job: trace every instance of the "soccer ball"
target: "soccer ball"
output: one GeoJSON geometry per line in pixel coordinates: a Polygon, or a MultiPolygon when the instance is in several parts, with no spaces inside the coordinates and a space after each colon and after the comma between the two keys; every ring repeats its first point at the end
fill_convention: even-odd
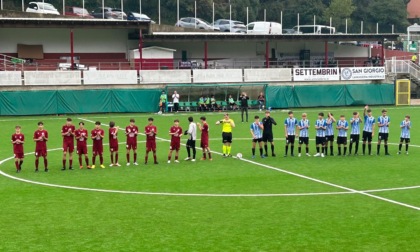
{"type": "Polygon", "coordinates": [[[239,153],[235,156],[239,159],[243,158],[242,157],[242,153],[239,153]]]}
{"type": "Polygon", "coordinates": [[[162,111],[159,111],[158,114],[161,115],[162,113],[162,111]]]}

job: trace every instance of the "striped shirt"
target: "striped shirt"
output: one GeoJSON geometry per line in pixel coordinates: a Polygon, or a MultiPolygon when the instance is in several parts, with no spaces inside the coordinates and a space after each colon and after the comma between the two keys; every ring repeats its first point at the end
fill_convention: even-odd
{"type": "Polygon", "coordinates": [[[352,118],[350,122],[351,124],[351,135],[360,135],[360,130],[359,126],[360,122],[360,118],[352,118]]]}
{"type": "Polygon", "coordinates": [[[259,139],[263,137],[262,136],[263,131],[260,127],[260,125],[264,125],[263,124],[262,122],[258,122],[258,123],[255,122],[251,124],[250,128],[255,137],[255,139],[259,139]]]}
{"type": "Polygon", "coordinates": [[[319,137],[323,137],[327,136],[325,134],[325,130],[327,125],[326,124],[326,120],[322,119],[318,119],[316,122],[316,128],[317,126],[316,132],[316,136],[319,137]]]}
{"type": "Polygon", "coordinates": [[[389,133],[389,128],[390,118],[387,116],[380,116],[378,119],[378,124],[382,124],[384,126],[379,126],[379,133],[389,133]]]}
{"type": "Polygon", "coordinates": [[[410,138],[410,131],[411,125],[411,121],[405,122],[407,121],[403,120],[400,125],[401,127],[401,136],[399,137],[404,138],[410,138]]]}
{"type": "Polygon", "coordinates": [[[309,131],[308,129],[310,125],[309,120],[305,119],[304,121],[303,119],[299,121],[298,126],[300,130],[299,135],[299,137],[309,137],[309,131]]]}
{"type": "Polygon", "coordinates": [[[338,137],[347,137],[348,123],[345,119],[344,121],[339,120],[337,123],[337,127],[345,127],[343,128],[339,128],[338,133],[338,137]]]}
{"type": "Polygon", "coordinates": [[[332,119],[327,119],[326,122],[326,131],[325,135],[328,136],[333,136],[334,134],[334,129],[333,127],[334,123],[332,119]]]}
{"type": "Polygon", "coordinates": [[[289,118],[285,119],[284,125],[286,126],[287,135],[295,135],[295,130],[298,123],[297,119],[293,118],[289,118]]]}
{"type": "Polygon", "coordinates": [[[373,130],[373,127],[375,122],[375,118],[372,116],[370,116],[370,117],[366,115],[364,118],[364,126],[363,131],[370,132],[374,131],[373,130]]]}

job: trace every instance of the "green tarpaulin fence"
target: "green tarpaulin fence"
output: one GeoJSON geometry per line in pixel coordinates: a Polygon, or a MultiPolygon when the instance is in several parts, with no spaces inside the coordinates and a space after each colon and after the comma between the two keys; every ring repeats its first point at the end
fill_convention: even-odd
{"type": "Polygon", "coordinates": [[[154,112],[158,110],[159,97],[161,92],[160,90],[143,90],[92,90],[38,91],[14,91],[0,92],[0,115],[32,115],[55,114],[94,113],[154,112]]]}
{"type": "Polygon", "coordinates": [[[367,104],[372,105],[391,104],[395,104],[394,84],[350,84],[346,85],[340,84],[335,85],[322,85],[314,86],[310,85],[300,86],[266,86],[266,95],[267,107],[278,108],[318,107],[337,106],[346,106],[363,105],[367,104]]]}

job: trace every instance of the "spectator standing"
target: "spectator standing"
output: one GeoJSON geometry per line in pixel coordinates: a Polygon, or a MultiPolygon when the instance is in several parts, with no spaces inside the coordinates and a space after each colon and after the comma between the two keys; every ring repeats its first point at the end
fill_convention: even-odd
{"type": "Polygon", "coordinates": [[[244,111],[246,114],[246,122],[248,122],[248,102],[249,98],[245,92],[244,92],[240,95],[239,99],[241,107],[241,114],[242,124],[244,121],[244,111]]]}
{"type": "Polygon", "coordinates": [[[174,91],[173,96],[172,94],[173,108],[175,113],[177,113],[179,109],[179,101],[180,95],[176,92],[178,91],[174,91]]]}

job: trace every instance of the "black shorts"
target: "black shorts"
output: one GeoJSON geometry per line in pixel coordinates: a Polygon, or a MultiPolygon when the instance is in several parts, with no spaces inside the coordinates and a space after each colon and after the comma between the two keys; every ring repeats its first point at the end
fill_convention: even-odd
{"type": "Polygon", "coordinates": [[[371,142],[372,140],[372,132],[369,132],[363,131],[362,141],[366,142],[365,141],[371,142]]]}
{"type": "Polygon", "coordinates": [[[410,143],[410,138],[400,138],[400,141],[401,143],[405,141],[405,143],[410,143]]]}
{"type": "Polygon", "coordinates": [[[186,146],[191,148],[195,148],[196,140],[194,140],[188,139],[186,145],[186,146]]]}
{"type": "Polygon", "coordinates": [[[350,143],[355,143],[359,142],[360,135],[358,134],[351,134],[350,137],[350,143]]]}
{"type": "Polygon", "coordinates": [[[227,133],[229,132],[223,132],[222,135],[222,139],[223,143],[232,143],[232,134],[231,132],[227,133]]]}
{"type": "Polygon", "coordinates": [[[339,145],[343,144],[346,145],[347,143],[347,137],[337,137],[337,144],[339,145]]]}
{"type": "Polygon", "coordinates": [[[255,138],[257,139],[252,139],[252,142],[256,143],[257,141],[259,143],[263,141],[263,139],[261,138],[255,138]]]}
{"type": "Polygon", "coordinates": [[[286,138],[286,144],[290,144],[288,143],[294,144],[295,140],[295,135],[288,135],[286,138]]]}
{"type": "Polygon", "coordinates": [[[271,133],[264,133],[263,136],[263,138],[262,138],[264,142],[273,142],[273,134],[271,133]]]}
{"type": "Polygon", "coordinates": [[[325,145],[326,141],[326,137],[321,137],[317,136],[316,139],[316,145],[321,145],[319,144],[324,145],[325,145]]]}
{"type": "Polygon", "coordinates": [[[326,136],[326,141],[329,142],[333,142],[334,140],[334,135],[328,135],[330,136],[326,136]]]}
{"type": "Polygon", "coordinates": [[[299,137],[299,144],[303,144],[308,145],[309,141],[309,137],[299,137]]]}
{"type": "Polygon", "coordinates": [[[388,137],[389,133],[379,133],[378,138],[378,140],[388,141],[388,137]]]}

